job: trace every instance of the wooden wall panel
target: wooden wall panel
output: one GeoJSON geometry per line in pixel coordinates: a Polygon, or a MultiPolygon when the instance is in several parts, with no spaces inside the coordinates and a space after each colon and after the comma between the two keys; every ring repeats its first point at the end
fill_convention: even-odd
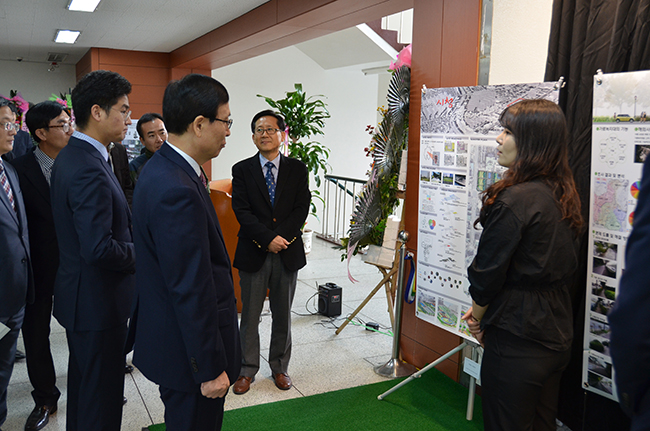
{"type": "MultiPolygon", "coordinates": [[[[446,86],[455,86],[476,85],[478,73],[478,36],[480,29],[479,21],[481,0],[414,0],[414,9],[411,89],[409,123],[409,138],[407,188],[405,204],[405,229],[411,234],[407,247],[416,254],[417,242],[419,198],[418,200],[421,90],[423,85],[432,88],[446,86]]],[[[460,344],[461,338],[415,317],[414,305],[405,303],[403,318],[401,352],[403,359],[421,368],[460,344]]],[[[460,353],[441,364],[438,368],[453,379],[458,379],[458,366],[460,353]]]]}

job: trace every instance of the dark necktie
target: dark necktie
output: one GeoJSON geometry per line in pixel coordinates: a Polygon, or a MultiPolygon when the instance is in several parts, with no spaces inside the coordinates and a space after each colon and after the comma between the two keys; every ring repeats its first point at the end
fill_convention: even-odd
{"type": "Polygon", "coordinates": [[[16,208],[13,193],[8,178],[6,174],[3,162],[0,159],[0,184],[6,194],[11,205],[13,210],[16,212],[16,208]]]}
{"type": "Polygon", "coordinates": [[[274,204],[276,185],[272,170],[275,165],[270,161],[265,164],[265,166],[267,169],[265,177],[266,182],[268,190],[270,201],[273,207],[274,204]]]}
{"type": "Polygon", "coordinates": [[[210,190],[209,185],[207,179],[207,175],[206,175],[204,170],[203,167],[200,167],[201,175],[200,173],[200,178],[203,185],[206,189],[209,194],[210,192],[210,190]]]}

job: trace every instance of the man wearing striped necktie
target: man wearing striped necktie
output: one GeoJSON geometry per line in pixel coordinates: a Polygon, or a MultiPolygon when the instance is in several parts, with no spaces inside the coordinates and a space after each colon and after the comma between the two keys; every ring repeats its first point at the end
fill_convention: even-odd
{"type": "MultiPolygon", "coordinates": [[[[14,168],[0,159],[0,355],[0,428],[7,418],[7,388],[12,373],[18,335],[22,326],[26,301],[32,303],[34,295],[25,209],[17,174],[14,168]]],[[[11,151],[16,133],[15,115],[10,108],[8,99],[0,98],[0,156],[11,151]]]]}

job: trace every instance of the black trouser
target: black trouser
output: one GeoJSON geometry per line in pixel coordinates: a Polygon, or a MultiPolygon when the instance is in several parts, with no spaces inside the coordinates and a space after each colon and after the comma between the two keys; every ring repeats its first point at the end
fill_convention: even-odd
{"type": "Polygon", "coordinates": [[[520,338],[505,330],[491,326],[486,329],[484,342],[485,346],[481,370],[483,415],[484,419],[484,430],[489,431],[555,431],[557,427],[555,421],[561,375],[568,364],[570,357],[570,350],[560,352],[552,350],[536,342],[520,338]]]}
{"type": "Polygon", "coordinates": [[[200,392],[190,393],[178,391],[163,387],[159,387],[161,398],[165,406],[165,423],[167,431],[217,431],[221,430],[224,410],[224,403],[225,397],[212,399],[204,397],[200,392]]]}

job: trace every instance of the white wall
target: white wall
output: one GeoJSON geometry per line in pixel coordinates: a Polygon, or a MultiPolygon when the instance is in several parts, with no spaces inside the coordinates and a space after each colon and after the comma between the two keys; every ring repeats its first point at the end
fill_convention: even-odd
{"type": "MultiPolygon", "coordinates": [[[[231,135],[227,140],[227,146],[213,162],[212,179],[231,178],[231,165],[254,154],[257,150],[252,141],[250,126],[251,119],[257,112],[269,108],[264,99],[255,96],[259,94],[276,99],[283,98],[286,91],[293,91],[295,83],[301,83],[307,95],[323,94],[332,118],[326,120],[325,135],[315,139],[330,148],[330,174],[365,179],[371,160],[365,156],[364,148],[368,146],[371,137],[365,131],[367,125],[377,125],[378,75],[365,75],[359,70],[341,69],[325,70],[294,46],[214,70],[212,76],[224,84],[229,91],[231,112],[234,122],[231,135]]],[[[309,227],[317,231],[320,227],[315,219],[309,219],[309,227]]]]}
{"type": "Polygon", "coordinates": [[[493,0],[492,39],[489,84],[503,84],[540,82],[544,81],[553,0],[493,0]]]}
{"type": "Polygon", "coordinates": [[[9,97],[10,90],[17,90],[29,102],[38,103],[48,99],[54,92],[57,96],[61,93],[66,93],[73,88],[76,82],[76,74],[74,65],[60,65],[54,72],[48,72],[49,64],[45,63],[24,62],[0,60],[0,94],[6,97],[9,97]]]}

